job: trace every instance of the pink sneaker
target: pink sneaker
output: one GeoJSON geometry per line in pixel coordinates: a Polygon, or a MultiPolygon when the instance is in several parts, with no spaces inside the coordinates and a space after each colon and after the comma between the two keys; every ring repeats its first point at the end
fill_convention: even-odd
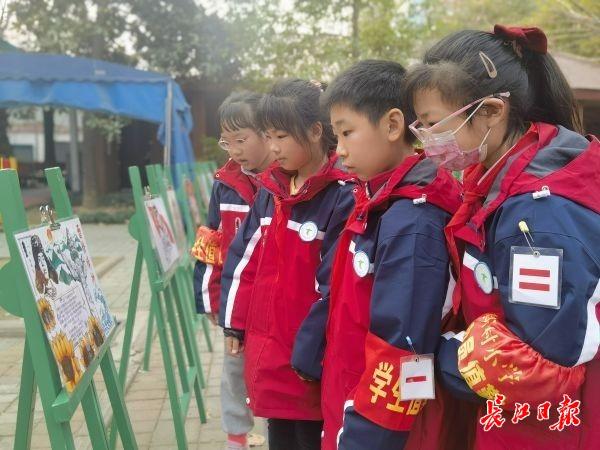
{"type": "Polygon", "coordinates": [[[224,446],[224,450],[249,450],[249,447],[240,443],[231,441],[227,441],[224,446]]]}

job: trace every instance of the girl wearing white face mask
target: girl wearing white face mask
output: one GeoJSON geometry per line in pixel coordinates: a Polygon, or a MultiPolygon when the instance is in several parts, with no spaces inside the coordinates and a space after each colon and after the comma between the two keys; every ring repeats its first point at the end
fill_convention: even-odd
{"type": "Polygon", "coordinates": [[[500,449],[518,448],[571,449],[600,448],[600,416],[598,377],[600,373],[600,247],[596,244],[600,229],[600,143],[596,137],[583,137],[572,92],[554,59],[547,52],[546,37],[540,29],[496,26],[494,32],[462,31],[446,37],[427,52],[422,63],[408,71],[404,91],[418,120],[410,126],[422,144],[426,155],[448,170],[464,170],[464,203],[445,230],[458,284],[453,295],[454,311],[466,324],[441,338],[437,362],[443,386],[458,398],[469,398],[478,410],[478,418],[469,424],[475,442],[468,442],[468,431],[452,431],[464,437],[463,448],[500,449]]]}

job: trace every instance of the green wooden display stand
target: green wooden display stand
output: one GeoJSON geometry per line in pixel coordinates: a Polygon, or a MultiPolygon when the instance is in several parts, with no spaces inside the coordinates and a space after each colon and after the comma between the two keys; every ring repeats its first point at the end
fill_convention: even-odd
{"type": "MultiPolygon", "coordinates": [[[[193,261],[187,248],[180,261],[176,274],[176,285],[183,304],[187,306],[188,317],[195,331],[202,327],[208,350],[212,352],[212,344],[210,334],[210,327],[206,318],[204,315],[197,315],[195,311],[195,303],[193,291],[193,261]]],[[[164,200],[171,222],[173,224],[172,214],[167,199],[167,188],[172,185],[172,179],[169,171],[163,171],[162,166],[158,165],[151,165],[146,167],[146,171],[152,192],[157,192],[164,200]]],[[[155,311],[151,309],[148,324],[146,340],[146,345],[144,355],[143,366],[146,370],[149,366],[149,361],[155,311]]],[[[201,379],[204,387],[204,378],[201,372],[201,379]]]]}
{"type": "Polygon", "coordinates": [[[194,193],[196,197],[196,203],[200,211],[200,217],[202,220],[202,224],[206,224],[208,217],[208,209],[204,207],[204,201],[202,198],[202,191],[198,182],[198,177],[196,174],[196,163],[187,163],[185,164],[178,164],[177,170],[181,173],[185,174],[191,181],[194,188],[194,193]]]}
{"type": "Polygon", "coordinates": [[[202,195],[202,190],[200,185],[198,176],[197,176],[195,167],[197,163],[190,163],[188,166],[189,174],[194,184],[196,195],[197,201],[200,208],[203,220],[203,224],[206,224],[208,217],[208,206],[205,206],[202,195]]]}
{"type": "Polygon", "coordinates": [[[216,163],[211,161],[207,162],[199,162],[195,164],[195,171],[198,183],[200,188],[202,201],[206,211],[208,211],[211,192],[212,191],[213,177],[216,170],[216,163]]]}
{"type": "Polygon", "coordinates": [[[176,170],[180,184],[177,190],[177,196],[185,226],[187,243],[188,247],[191,248],[195,241],[196,227],[191,210],[191,208],[185,187],[185,182],[188,180],[192,181],[192,185],[194,185],[192,180],[190,179],[187,164],[176,164],[176,170]]]}
{"type": "MultiPolygon", "coordinates": [[[[196,228],[193,219],[184,185],[184,181],[189,178],[189,166],[180,163],[177,167],[178,176],[181,181],[179,188],[177,192],[179,203],[182,207],[181,209],[186,228],[186,232],[188,241],[188,247],[191,249],[195,241],[196,228]]],[[[188,251],[187,255],[189,264],[186,269],[188,282],[187,283],[187,290],[191,307],[191,311],[196,329],[202,328],[208,349],[212,352],[213,348],[210,333],[210,326],[205,314],[196,314],[196,310],[195,299],[193,289],[193,275],[195,260],[188,251]]],[[[159,165],[157,168],[159,175],[162,169],[159,165]]],[[[170,176],[166,179],[170,181],[170,176]]]]}
{"type": "MultiPolygon", "coordinates": [[[[62,386],[60,375],[37,310],[35,299],[30,289],[26,272],[22,264],[14,234],[29,229],[16,171],[11,169],[0,170],[0,213],[3,219],[11,261],[0,270],[0,305],[10,313],[24,319],[26,333],[22,369],[14,449],[21,450],[30,448],[36,395],[39,391],[50,442],[52,449],[76,449],[70,422],[77,408],[81,403],[93,449],[109,449],[109,442],[93,377],[98,367],[101,369],[114,415],[114,421],[121,437],[123,447],[127,449],[138,449],[132,429],[110,347],[115,334],[116,327],[107,338],[74,390],[69,394],[62,386]]],[[[59,221],[74,216],[60,168],[46,169],[46,174],[57,216],[59,221]]]]}
{"type": "MultiPolygon", "coordinates": [[[[190,306],[190,317],[194,318],[194,322],[197,328],[202,326],[208,349],[212,353],[212,345],[209,325],[205,315],[197,315],[193,290],[193,271],[195,262],[190,253],[191,245],[186,250],[182,257],[179,273],[180,273],[180,285],[183,291],[183,294],[187,299],[190,306]]],[[[166,198],[167,189],[174,184],[170,171],[164,171],[162,165],[153,165],[158,188],[166,198]]],[[[179,189],[177,193],[180,205],[185,205],[181,211],[184,218],[187,210],[188,217],[187,220],[191,225],[192,221],[189,209],[184,207],[188,205],[187,201],[181,201],[181,193],[179,189]]],[[[195,238],[195,229],[192,239],[192,245],[195,238]]]]}
{"type": "Polygon", "coordinates": [[[217,171],[218,167],[216,162],[211,160],[206,162],[208,169],[211,173],[215,173],[217,171]]]}
{"type": "MultiPolygon", "coordinates": [[[[122,358],[119,371],[120,383],[125,383],[138,299],[141,277],[142,263],[145,262],[151,290],[150,316],[148,322],[150,344],[152,337],[151,324],[156,320],[167,385],[178,449],[187,449],[187,442],[185,428],[185,421],[191,400],[195,396],[201,423],[207,423],[202,391],[204,380],[195,338],[193,325],[190,320],[189,305],[181,293],[180,278],[180,264],[175,270],[165,274],[161,272],[152,244],[149,227],[144,205],[145,196],[138,167],[129,167],[129,173],[136,211],[130,222],[129,229],[131,236],[138,241],[138,245],[123,344],[122,358]],[[172,356],[174,352],[178,378],[175,373],[172,356]],[[168,339],[170,334],[173,346],[172,350],[168,339]]],[[[148,174],[151,187],[151,196],[163,196],[158,187],[154,170],[148,170],[148,174]]],[[[115,442],[114,431],[111,430],[111,446],[115,442]]],[[[163,197],[169,215],[169,207],[165,197],[163,197]]]]}

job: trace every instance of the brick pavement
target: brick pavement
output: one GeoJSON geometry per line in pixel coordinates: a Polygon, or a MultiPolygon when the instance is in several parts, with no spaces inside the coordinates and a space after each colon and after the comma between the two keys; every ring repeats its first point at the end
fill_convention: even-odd
{"type": "MultiPolygon", "coordinates": [[[[153,341],[150,371],[144,372],[140,371],[149,305],[149,289],[144,268],[127,384],[126,401],[140,449],[175,449],[175,435],[172,422],[159,343],[157,337],[153,341]]],[[[125,225],[84,225],[84,231],[91,254],[103,262],[96,268],[99,273],[101,286],[118,321],[125,321],[135,257],[136,242],[129,236],[125,225]]],[[[3,314],[0,323],[0,450],[13,448],[23,347],[22,324],[19,319],[3,314]]],[[[217,450],[223,446],[224,438],[220,421],[219,386],[223,360],[222,334],[213,328],[214,353],[208,352],[202,334],[198,335],[203,366],[208,382],[205,391],[205,401],[209,417],[209,423],[202,425],[194,402],[190,402],[190,409],[186,423],[186,432],[190,450],[217,450]]],[[[49,449],[49,442],[39,400],[36,405],[32,441],[32,449],[49,449]]],[[[78,450],[91,448],[82,412],[78,410],[71,422],[78,450]]],[[[105,419],[110,418],[110,410],[100,371],[95,377],[105,419]]],[[[111,347],[118,368],[122,342],[122,326],[111,347]]],[[[4,235],[0,234],[0,258],[8,257],[4,235]]],[[[256,427],[259,433],[264,434],[264,422],[259,420],[256,427]]]]}

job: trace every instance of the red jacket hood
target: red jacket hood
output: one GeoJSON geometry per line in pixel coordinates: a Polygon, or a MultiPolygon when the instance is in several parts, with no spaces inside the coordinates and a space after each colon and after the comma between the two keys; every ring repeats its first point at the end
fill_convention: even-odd
{"type": "Polygon", "coordinates": [[[563,127],[540,123],[534,123],[527,132],[515,146],[517,159],[513,162],[508,161],[505,165],[510,166],[505,175],[495,183],[498,194],[492,201],[487,200],[481,211],[473,220],[478,227],[507,198],[512,196],[548,188],[550,192],[564,197],[600,214],[600,142],[594,135],[585,137],[563,127]]]}
{"type": "Polygon", "coordinates": [[[257,176],[248,175],[242,170],[241,166],[232,159],[229,159],[226,164],[215,173],[215,179],[236,191],[244,200],[247,204],[252,205],[254,198],[259,186],[257,176]]]}

